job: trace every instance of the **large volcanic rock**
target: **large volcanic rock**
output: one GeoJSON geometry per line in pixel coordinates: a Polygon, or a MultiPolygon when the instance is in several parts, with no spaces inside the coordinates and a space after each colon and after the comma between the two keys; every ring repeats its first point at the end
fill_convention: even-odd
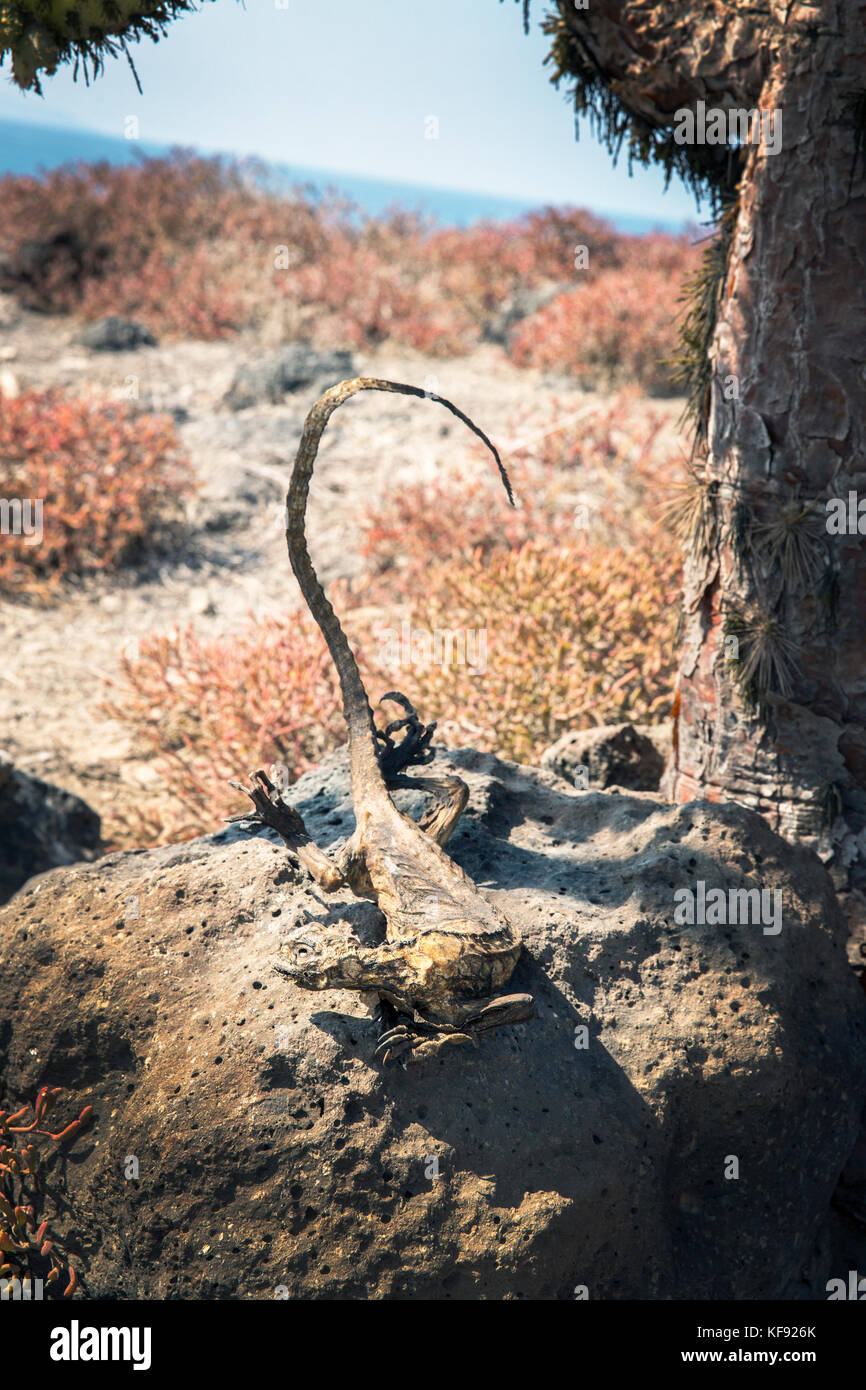
{"type": "MultiPolygon", "coordinates": [[[[832,1257],[815,1264],[814,1239],[855,1141],[866,1088],[866,1002],[845,961],[843,926],[826,872],[813,854],[788,846],[756,815],[735,805],[666,806],[650,794],[579,793],[554,777],[467,750],[436,761],[458,769],[471,786],[470,809],[450,846],[454,856],[524,932],[526,951],[511,983],[535,995],[537,1017],[418,1067],[381,1069],[372,1062],[375,1026],[357,995],[295,991],[268,968],[279,935],[302,917],[345,921],[368,940],[381,929],[376,908],[343,895],[326,900],[268,837],[232,829],[179,846],[109,856],[94,864],[56,870],[25,888],[1,913],[4,991],[0,1022],[6,1102],[30,1100],[42,1083],[73,1088],[69,1109],[95,1104],[94,1124],[72,1147],[65,1175],[73,1205],[70,1248],[82,1248],[86,1292],[95,1297],[211,1297],[573,1298],[584,1286],[590,1298],[822,1296],[832,1257]],[[675,894],[699,885],[781,893],[781,931],[747,925],[678,925],[675,894]]],[[[353,825],[343,753],[305,777],[292,792],[320,844],[342,839],[353,825]]]]}
{"type": "Polygon", "coordinates": [[[6,902],[30,877],[53,867],[95,858],[101,847],[101,824],[99,815],[80,798],[71,793],[15,768],[9,759],[0,753],[0,903],[6,902]]]}
{"type": "Polygon", "coordinates": [[[156,346],[157,339],[148,327],[136,320],[116,315],[110,315],[85,326],[79,333],[76,341],[95,351],[106,352],[118,352],[133,351],[144,346],[156,346]]]}
{"type": "Polygon", "coordinates": [[[305,343],[293,343],[240,366],[222,401],[233,412],[263,403],[277,404],[289,393],[316,385],[315,396],[336,382],[355,375],[353,354],[344,350],[318,350],[305,343]]]}
{"type": "Polygon", "coordinates": [[[634,726],[630,722],[567,732],[543,753],[540,764],[582,790],[606,790],[614,786],[639,791],[654,791],[658,790],[671,743],[671,725],[634,726]]]}

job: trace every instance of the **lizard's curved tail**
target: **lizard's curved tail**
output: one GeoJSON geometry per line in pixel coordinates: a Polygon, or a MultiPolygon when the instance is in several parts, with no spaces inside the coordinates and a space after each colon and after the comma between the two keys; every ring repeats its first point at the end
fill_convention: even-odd
{"type": "Polygon", "coordinates": [[[323,633],[340,679],[344,717],[348,728],[353,799],[357,813],[363,803],[378,792],[387,795],[379,766],[372,712],[357,664],[339,621],[318,580],[309,555],[305,534],[305,520],[309,486],[322,434],[334,410],[350,397],[363,390],[378,390],[437,401],[464,423],[492,451],[510,502],[515,504],[508,476],[494,445],[473,421],[446,399],[417,387],[381,379],[360,377],[336,384],[322,395],[306,417],[286,499],[286,534],[291,564],[311,613],[323,633]]]}

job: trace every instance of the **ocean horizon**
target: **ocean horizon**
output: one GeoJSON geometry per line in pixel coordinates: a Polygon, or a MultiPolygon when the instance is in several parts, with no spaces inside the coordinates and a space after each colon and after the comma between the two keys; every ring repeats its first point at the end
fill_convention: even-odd
{"type": "MultiPolygon", "coordinates": [[[[483,220],[508,221],[544,206],[565,206],[561,201],[517,198],[486,192],[437,187],[418,183],[385,180],[353,173],[261,160],[271,185],[284,190],[297,185],[313,186],[320,193],[330,189],[354,203],[369,216],[377,216],[397,206],[435,219],[440,225],[464,227],[483,220]]],[[[121,138],[90,130],[0,119],[0,173],[33,176],[71,162],[103,160],[113,164],[133,163],[139,155],[159,156],[168,153],[171,146],[121,138]]],[[[695,224],[596,208],[577,191],[571,206],[585,208],[623,233],[642,234],[655,230],[678,233],[695,224]]],[[[199,150],[195,152],[208,156],[220,152],[199,150]]],[[[226,154],[224,158],[244,158],[226,154]]]]}

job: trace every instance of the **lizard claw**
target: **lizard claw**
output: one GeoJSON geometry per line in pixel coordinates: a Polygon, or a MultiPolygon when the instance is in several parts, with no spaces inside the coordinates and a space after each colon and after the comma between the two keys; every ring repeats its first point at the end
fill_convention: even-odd
{"type": "Polygon", "coordinates": [[[406,712],[406,717],[390,721],[383,731],[375,730],[376,738],[385,747],[378,749],[381,771],[386,780],[395,776],[407,766],[427,764],[433,760],[434,751],[430,745],[436,727],[436,722],[426,725],[422,724],[413,705],[405,695],[397,691],[390,691],[381,697],[380,704],[387,700],[399,704],[406,712]],[[393,734],[402,729],[406,730],[399,743],[394,741],[393,734]]]}
{"type": "Polygon", "coordinates": [[[404,1067],[411,1061],[417,1061],[435,1056],[449,1046],[477,1045],[469,1034],[457,1031],[439,1032],[430,1025],[399,1024],[382,1034],[373,1056],[384,1065],[402,1057],[404,1067]]]}
{"type": "Polygon", "coordinates": [[[381,1036],[374,1052],[374,1058],[386,1065],[395,1060],[408,1050],[412,1048],[416,1040],[404,1026],[400,1025],[389,1030],[381,1036]]]}

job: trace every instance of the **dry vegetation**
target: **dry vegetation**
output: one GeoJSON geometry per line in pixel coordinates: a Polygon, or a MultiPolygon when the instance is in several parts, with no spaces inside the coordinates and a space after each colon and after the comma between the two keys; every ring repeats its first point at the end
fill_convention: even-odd
{"type": "Polygon", "coordinates": [[[193,490],[193,473],[181,453],[171,419],[137,413],[123,406],[65,398],[57,392],[29,391],[11,399],[0,398],[0,497],[9,506],[30,509],[28,533],[15,533],[11,511],[0,546],[0,590],[45,600],[67,576],[114,570],[160,541],[183,516],[183,503],[193,490]],[[35,501],[41,502],[38,531],[32,509],[35,501]]]}
{"type": "MultiPolygon", "coordinates": [[[[515,295],[547,291],[547,298],[502,340],[512,363],[571,376],[582,384],[631,385],[607,407],[510,458],[521,506],[513,512],[492,485],[448,480],[407,489],[364,518],[365,575],[334,595],[373,694],[398,686],[447,737],[527,762],[570,727],[665,715],[672,697],[679,560],[657,501],[681,466],[657,449],[658,422],[633,409],[639,391],[669,394],[679,292],[699,253],[686,238],[622,236],[588,213],[545,210],[509,224],[442,230],[400,213],[376,222],[337,202],[270,194],[253,172],[183,155],[130,168],[83,166],[36,178],[6,178],[0,199],[2,280],[28,308],[89,318],[128,313],[162,336],[213,339],[277,323],[280,336],[368,349],[387,342],[450,358],[472,351],[515,295]],[[394,665],[385,638],[407,621],[413,633],[484,633],[484,670],[429,659],[394,665]],[[574,269],[577,247],[588,247],[588,267],[574,269]]],[[[284,764],[292,781],[344,737],[334,676],[318,631],[302,614],[260,622],[219,640],[204,640],[191,627],[143,639],[109,692],[108,707],[158,760],[175,808],[137,826],[139,841],[196,833],[237,806],[226,780],[268,763],[284,764]]],[[[4,535],[0,558],[0,588],[43,598],[70,575],[117,568],[181,518],[193,481],[170,422],[111,404],[29,391],[0,403],[0,496],[45,499],[44,543],[4,535]]],[[[519,435],[520,420],[510,420],[503,432],[519,435]]]]}
{"type": "Polygon", "coordinates": [[[510,350],[516,363],[546,366],[588,380],[631,380],[648,389],[670,389],[670,373],[660,362],[670,355],[679,285],[697,267],[698,253],[688,238],[623,236],[587,212],[547,209],[507,224],[485,224],[466,230],[440,229],[401,213],[373,221],[345,203],[269,193],[256,170],[179,154],[123,168],[100,164],[55,171],[43,178],[11,177],[2,180],[0,240],[5,280],[29,307],[96,318],[111,313],[132,314],[157,333],[216,338],[276,318],[289,335],[359,347],[388,340],[432,354],[464,354],[480,341],[490,320],[516,291],[565,287],[558,299],[524,320],[510,350]]]}
{"type": "MultiPolygon", "coordinates": [[[[664,480],[652,426],[630,409],[635,399],[625,396],[577,427],[547,436],[536,453],[524,452],[512,460],[521,504],[512,512],[494,482],[438,482],[409,489],[366,515],[363,547],[370,569],[355,585],[336,584],[331,596],[353,642],[371,697],[399,687],[426,718],[437,717],[444,738],[530,762],[565,730],[626,718],[654,721],[669,713],[676,658],[674,634],[679,586],[679,550],[660,519],[657,499],[664,480]],[[575,503],[576,487],[605,498],[593,511],[575,503]],[[443,660],[433,660],[423,644],[439,633],[443,660]],[[398,636],[409,622],[409,645],[398,636]]],[[[238,807],[226,781],[257,766],[282,765],[291,783],[344,737],[335,675],[320,635],[305,612],[282,620],[254,621],[230,639],[202,642],[189,631],[152,639],[124,667],[125,684],[111,697],[111,713],[131,724],[161,761],[179,813],[169,824],[172,834],[189,833],[238,807]]],[[[141,828],[164,836],[168,825],[141,828]]]]}

